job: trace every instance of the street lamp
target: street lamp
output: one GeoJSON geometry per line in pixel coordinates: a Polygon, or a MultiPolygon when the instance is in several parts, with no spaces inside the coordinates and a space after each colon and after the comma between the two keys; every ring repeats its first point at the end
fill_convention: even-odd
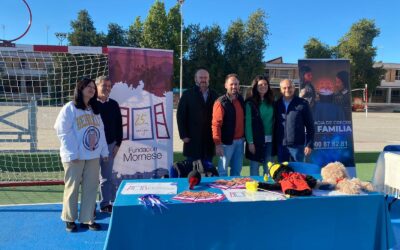
{"type": "Polygon", "coordinates": [[[178,2],[180,5],[180,10],[181,22],[180,39],[180,98],[182,95],[182,91],[183,83],[182,85],[183,79],[183,63],[182,65],[183,59],[183,17],[182,6],[184,2],[184,0],[178,0],[178,2]]]}
{"type": "Polygon", "coordinates": [[[59,45],[62,45],[64,39],[65,40],[67,37],[67,33],[61,32],[56,32],[55,35],[59,41],[59,45]]]}

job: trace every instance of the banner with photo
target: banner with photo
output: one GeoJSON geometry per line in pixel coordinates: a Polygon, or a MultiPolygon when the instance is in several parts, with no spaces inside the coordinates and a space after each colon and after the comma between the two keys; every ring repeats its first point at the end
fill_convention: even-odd
{"type": "Polygon", "coordinates": [[[305,98],[309,103],[313,114],[315,131],[315,136],[314,149],[308,160],[319,165],[324,167],[328,162],[338,161],[342,162],[348,168],[350,175],[355,175],[353,132],[351,104],[350,64],[349,60],[335,59],[309,59],[298,61],[300,84],[300,89],[299,96],[305,98]]]}
{"type": "Polygon", "coordinates": [[[119,103],[123,120],[123,141],[114,161],[113,173],[114,181],[118,184],[124,179],[160,178],[168,174],[168,170],[173,161],[173,131],[172,127],[173,109],[172,77],[173,71],[173,51],[113,47],[108,47],[109,76],[113,84],[110,97],[119,103]]]}

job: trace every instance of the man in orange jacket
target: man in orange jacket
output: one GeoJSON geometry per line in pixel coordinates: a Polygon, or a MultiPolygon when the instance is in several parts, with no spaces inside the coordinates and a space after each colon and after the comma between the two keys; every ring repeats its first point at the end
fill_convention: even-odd
{"type": "Polygon", "coordinates": [[[239,93],[239,82],[237,74],[230,74],[226,76],[225,81],[226,94],[218,98],[215,102],[213,108],[212,129],[213,139],[216,146],[216,155],[219,156],[218,171],[220,176],[227,176],[227,169],[230,165],[230,176],[240,176],[243,162],[244,149],[243,145],[244,141],[244,102],[242,97],[239,93]]]}

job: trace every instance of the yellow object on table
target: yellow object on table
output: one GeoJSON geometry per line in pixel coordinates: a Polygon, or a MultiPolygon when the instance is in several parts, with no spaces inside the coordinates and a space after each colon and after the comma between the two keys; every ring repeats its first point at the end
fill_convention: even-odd
{"type": "Polygon", "coordinates": [[[245,187],[246,185],[246,190],[255,192],[256,191],[258,190],[258,182],[256,181],[248,181],[250,182],[246,182],[245,187]]]}

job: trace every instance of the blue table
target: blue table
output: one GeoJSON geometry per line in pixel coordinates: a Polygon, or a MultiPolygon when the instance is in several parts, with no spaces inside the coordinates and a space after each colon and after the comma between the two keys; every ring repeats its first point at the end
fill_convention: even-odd
{"type": "MultiPolygon", "coordinates": [[[[114,207],[105,246],[105,249],[236,249],[365,249],[387,249],[394,245],[392,228],[384,196],[380,194],[361,195],[357,196],[313,197],[296,198],[280,201],[246,202],[233,202],[225,201],[211,204],[195,203],[183,203],[171,200],[172,195],[161,195],[162,199],[172,201],[168,205],[169,209],[161,213],[157,211],[153,212],[138,203],[138,195],[121,195],[120,193],[126,183],[131,182],[178,182],[178,193],[188,189],[187,179],[159,179],[157,180],[129,180],[121,183],[114,207]]],[[[204,178],[202,184],[196,189],[221,192],[217,189],[208,188],[206,184],[218,178],[204,178]]]]}

